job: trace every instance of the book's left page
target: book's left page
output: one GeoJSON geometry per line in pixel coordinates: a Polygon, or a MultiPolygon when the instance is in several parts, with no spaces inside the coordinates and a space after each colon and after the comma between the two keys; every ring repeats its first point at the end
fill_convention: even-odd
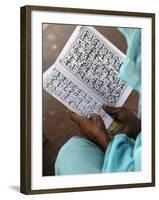
{"type": "Polygon", "coordinates": [[[61,67],[54,64],[54,65],[49,68],[43,75],[43,86],[45,90],[63,104],[69,109],[72,111],[82,115],[89,118],[91,114],[91,113],[95,113],[99,114],[102,118],[107,128],[108,127],[109,127],[113,120],[112,119],[102,108],[103,103],[100,100],[100,98],[92,93],[91,92],[85,85],[81,84],[78,79],[71,74],[66,70],[61,67]]]}

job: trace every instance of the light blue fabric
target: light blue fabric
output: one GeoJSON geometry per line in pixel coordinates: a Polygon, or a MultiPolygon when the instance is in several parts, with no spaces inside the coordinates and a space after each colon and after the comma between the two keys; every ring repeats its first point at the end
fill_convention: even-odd
{"type": "Polygon", "coordinates": [[[134,89],[139,92],[141,91],[141,29],[129,28],[118,28],[123,34],[125,37],[127,41],[127,44],[128,48],[126,58],[120,70],[120,77],[123,81],[124,80],[134,89]]]}
{"type": "Polygon", "coordinates": [[[124,134],[119,134],[118,136],[117,134],[109,145],[107,149],[105,154],[103,166],[102,171],[103,173],[114,172],[121,172],[136,171],[140,171],[141,169],[140,162],[141,164],[141,135],[140,133],[136,140],[136,141],[128,137],[124,134]]]}
{"type": "Polygon", "coordinates": [[[101,173],[101,171],[103,164],[104,157],[104,153],[97,145],[86,139],[82,137],[76,136],[75,136],[68,140],[60,150],[57,157],[55,165],[55,174],[57,175],[82,174],[86,174],[101,173]]]}
{"type": "MultiPolygon", "coordinates": [[[[141,171],[141,134],[134,140],[128,137],[124,133],[122,134],[116,135],[109,145],[105,153],[95,144],[88,140],[84,138],[75,136],[70,139],[60,150],[57,157],[55,165],[55,175],[62,175],[98,173],[121,172],[137,171],[141,171]]],[[[120,70],[120,78],[128,82],[136,91],[140,92],[141,88],[141,30],[139,29],[123,28],[119,28],[125,37],[127,41],[128,48],[126,58],[120,70]]]]}
{"type": "Polygon", "coordinates": [[[90,141],[82,137],[76,136],[73,137],[69,140],[64,145],[60,150],[57,157],[55,165],[55,175],[65,175],[86,174],[104,173],[113,172],[120,172],[137,171],[141,171],[140,164],[140,157],[141,145],[137,145],[141,142],[140,134],[135,141],[129,138],[124,134],[118,134],[114,139],[109,145],[105,154],[97,145],[90,141]]]}

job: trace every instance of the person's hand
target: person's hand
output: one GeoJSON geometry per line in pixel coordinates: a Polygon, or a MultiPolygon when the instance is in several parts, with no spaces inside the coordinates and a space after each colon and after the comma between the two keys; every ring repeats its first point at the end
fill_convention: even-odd
{"type": "Polygon", "coordinates": [[[105,105],[103,105],[103,107],[104,111],[110,115],[113,118],[124,124],[124,126],[121,132],[123,131],[128,136],[134,139],[135,139],[140,132],[141,130],[141,120],[134,115],[129,109],[122,107],[112,107],[105,105]]]}
{"type": "Polygon", "coordinates": [[[102,150],[105,150],[107,146],[110,141],[110,139],[109,137],[103,121],[100,116],[94,113],[92,114],[91,115],[90,119],[87,118],[72,112],[71,115],[71,119],[78,124],[81,130],[81,134],[88,139],[100,146],[102,150]]]}

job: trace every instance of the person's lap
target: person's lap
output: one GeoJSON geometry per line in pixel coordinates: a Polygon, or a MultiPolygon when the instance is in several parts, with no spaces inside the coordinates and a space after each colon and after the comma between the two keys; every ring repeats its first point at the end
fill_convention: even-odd
{"type": "Polygon", "coordinates": [[[82,137],[75,136],[68,140],[60,150],[57,157],[55,165],[55,175],[62,175],[85,174],[90,174],[101,173],[116,172],[137,171],[141,171],[141,134],[138,135],[136,141],[128,137],[124,134],[120,134],[115,136],[113,142],[110,143],[105,153],[94,143],[82,137]]]}
{"type": "Polygon", "coordinates": [[[86,139],[82,137],[76,136],[74,136],[64,144],[64,145],[60,150],[57,157],[55,165],[55,175],[59,175],[88,174],[101,173],[102,168],[104,160],[104,153],[97,145],[86,139]]]}

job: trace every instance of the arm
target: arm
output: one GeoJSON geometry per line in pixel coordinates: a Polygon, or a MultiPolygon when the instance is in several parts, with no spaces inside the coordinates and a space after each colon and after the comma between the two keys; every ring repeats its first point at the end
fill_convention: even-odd
{"type": "MultiPolygon", "coordinates": [[[[100,116],[96,114],[92,114],[90,118],[91,119],[88,119],[82,116],[75,113],[71,113],[71,119],[78,124],[81,130],[81,134],[85,137],[90,140],[96,144],[104,151],[105,151],[108,145],[111,140],[106,129],[103,121],[100,116]]],[[[127,109],[122,107],[118,107],[118,108],[106,106],[104,104],[103,108],[112,118],[116,119],[122,123],[124,124],[123,129],[119,132],[115,134],[124,133],[129,137],[135,139],[140,132],[141,130],[141,120],[136,117],[131,111],[127,109]]]]}

